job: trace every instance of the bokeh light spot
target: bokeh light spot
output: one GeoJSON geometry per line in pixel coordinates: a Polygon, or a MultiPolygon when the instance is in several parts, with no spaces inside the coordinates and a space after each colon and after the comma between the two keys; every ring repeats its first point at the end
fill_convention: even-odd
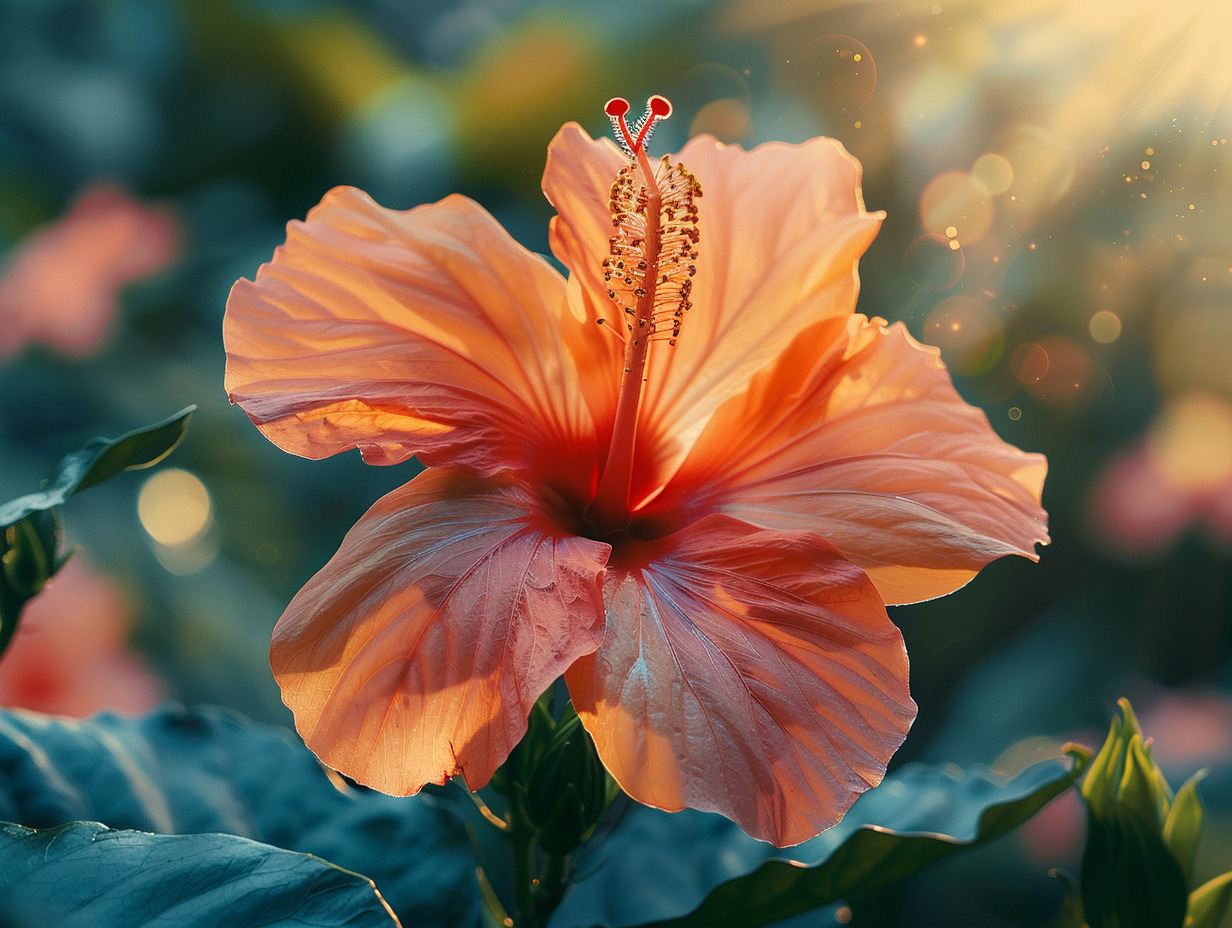
{"type": "Polygon", "coordinates": [[[1089,322],[1089,331],[1093,339],[1102,344],[1110,344],[1118,339],[1122,330],[1122,324],[1118,315],[1108,310],[1101,310],[1093,315],[1089,322]]]}
{"type": "Polygon", "coordinates": [[[725,142],[737,141],[748,136],[751,126],[749,105],[742,100],[734,99],[722,99],[711,101],[702,106],[690,123],[690,135],[710,134],[725,142]]]}
{"type": "Polygon", "coordinates": [[[967,243],[974,242],[987,233],[993,221],[994,209],[991,198],[984,186],[969,173],[962,171],[947,171],[936,176],[925,187],[920,198],[919,207],[922,225],[928,232],[944,234],[951,238],[958,238],[967,243]]]}
{"type": "Polygon", "coordinates": [[[1049,358],[1047,353],[1041,345],[1034,343],[1027,343],[1018,346],[1011,355],[1010,368],[1016,379],[1024,385],[1036,384],[1044,379],[1048,372],[1049,366],[1049,358]]]}
{"type": "Polygon", "coordinates": [[[914,240],[906,249],[903,259],[904,267],[911,279],[923,289],[933,291],[944,291],[956,285],[962,277],[965,261],[961,250],[950,247],[959,244],[936,233],[929,233],[914,240]]]}
{"type": "Polygon", "coordinates": [[[1018,406],[1009,407],[1008,413],[1008,417],[1012,420],[1016,421],[1022,418],[1022,411],[1018,406]]]}
{"type": "Polygon", "coordinates": [[[212,524],[212,504],[208,490],[198,478],[189,472],[175,468],[168,468],[159,471],[147,479],[141,488],[138,499],[138,515],[143,528],[158,544],[173,547],[189,545],[201,538],[212,524]]]}
{"type": "Polygon", "coordinates": [[[795,94],[804,104],[817,111],[830,113],[854,110],[865,104],[872,95],[876,84],[876,67],[872,55],[864,45],[852,37],[843,35],[826,35],[811,41],[793,61],[792,83],[795,94]]]}
{"type": "Polygon", "coordinates": [[[923,340],[938,347],[946,364],[956,373],[963,375],[977,374],[990,369],[1002,355],[1004,348],[1004,329],[1000,319],[987,302],[978,297],[960,293],[939,301],[926,319],[923,340]]]}
{"type": "Polygon", "coordinates": [[[971,173],[990,195],[995,196],[1007,192],[1012,184],[1014,176],[1012,164],[1004,156],[994,153],[988,153],[979,157],[973,165],[971,173]]]}
{"type": "Polygon", "coordinates": [[[1003,154],[1010,164],[1013,172],[1013,179],[1009,190],[1021,200],[1040,205],[1051,204],[1066,193],[1073,181],[1075,169],[1074,156],[1069,146],[1057,135],[1037,126],[1022,126],[1014,131],[1003,150],[1003,154]]]}
{"type": "Polygon", "coordinates": [[[1037,344],[1020,346],[1011,359],[1011,368],[1033,399],[1052,406],[1079,409],[1087,406],[1111,387],[1111,380],[1106,371],[1094,361],[1084,349],[1071,340],[1060,337],[1048,337],[1037,344]]]}

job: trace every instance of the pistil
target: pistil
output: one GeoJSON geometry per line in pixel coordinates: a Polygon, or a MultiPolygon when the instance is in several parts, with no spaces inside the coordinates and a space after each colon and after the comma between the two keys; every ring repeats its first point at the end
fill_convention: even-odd
{"type": "Polygon", "coordinates": [[[611,255],[603,262],[610,296],[626,318],[625,356],[610,446],[596,494],[586,513],[592,523],[606,533],[627,529],[632,514],[630,500],[639,414],[651,341],[675,342],[689,301],[697,253],[696,208],[692,200],[701,193],[695,178],[681,166],[663,162],[656,172],[644,149],[655,123],[671,114],[671,104],[663,97],[652,97],[641,120],[632,132],[624,121],[629,104],[619,98],[606,105],[618,138],[633,160],[619,172],[609,199],[616,233],[611,240],[611,255]]]}

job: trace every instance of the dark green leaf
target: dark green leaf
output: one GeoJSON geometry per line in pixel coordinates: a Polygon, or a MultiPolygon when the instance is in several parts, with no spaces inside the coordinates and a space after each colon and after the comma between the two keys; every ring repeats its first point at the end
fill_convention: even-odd
{"type": "Polygon", "coordinates": [[[0,894],[4,901],[0,921],[2,928],[82,928],[178,926],[270,926],[390,928],[398,923],[371,881],[312,856],[290,852],[242,838],[219,834],[172,836],[112,830],[95,823],[76,823],[39,831],[0,823],[0,894]]]}
{"type": "Polygon", "coordinates": [[[80,722],[20,712],[0,712],[0,819],[42,829],[80,820],[96,820],[113,827],[173,834],[224,832],[294,851],[310,853],[372,879],[405,924],[419,926],[473,924],[479,917],[473,858],[464,829],[443,801],[428,795],[401,799],[334,783],[298,739],[278,728],[254,725],[225,711],[166,708],[135,719],[105,714],[80,722]]]}
{"type": "Polygon", "coordinates": [[[1096,818],[1093,812],[1088,815],[1088,833],[1081,874],[1083,908],[1089,928],[1181,928],[1185,918],[1188,896],[1185,879],[1180,865],[1163,840],[1154,821],[1147,823],[1131,808],[1116,803],[1106,806],[1104,819],[1096,818]]]}
{"type": "Polygon", "coordinates": [[[165,458],[179,443],[185,434],[190,416],[196,407],[191,406],[165,420],[130,432],[115,439],[95,438],[62,459],[47,486],[36,492],[25,495],[0,506],[0,527],[11,525],[34,512],[62,505],[72,495],[106,480],[123,471],[150,467],[165,458]]]}
{"type": "Polygon", "coordinates": [[[39,592],[48,580],[68,558],[58,556],[62,534],[58,510],[54,508],[34,512],[10,525],[0,528],[0,656],[4,653],[16,631],[24,604],[39,592]]]}
{"type": "Polygon", "coordinates": [[[837,827],[798,847],[783,852],[749,838],[719,817],[689,811],[671,814],[635,807],[608,839],[580,861],[580,881],[567,896],[551,925],[652,925],[658,928],[729,928],[767,925],[794,915],[877,890],[950,855],[1008,833],[1073,784],[1090,755],[1077,758],[1072,770],[1057,760],[1034,765],[1010,782],[982,770],[961,772],[907,764],[861,798],[837,827]],[[646,922],[646,913],[659,921],[646,922]]]}

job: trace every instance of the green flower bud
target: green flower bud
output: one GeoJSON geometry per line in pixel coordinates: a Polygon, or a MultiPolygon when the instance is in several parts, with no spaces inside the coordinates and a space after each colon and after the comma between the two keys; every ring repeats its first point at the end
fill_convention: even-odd
{"type": "Polygon", "coordinates": [[[591,739],[570,704],[556,723],[526,782],[524,808],[528,820],[537,830],[537,842],[549,853],[568,853],[588,837],[606,812],[608,801],[608,778],[591,739]]]}
{"type": "Polygon", "coordinates": [[[1121,710],[1121,719],[1114,719],[1105,743],[1093,761],[1082,787],[1082,795],[1092,815],[1100,821],[1112,821],[1117,809],[1128,810],[1139,817],[1142,824],[1154,833],[1160,832],[1167,818],[1173,797],[1170,787],[1151,755],[1149,742],[1145,740],[1128,700],[1122,698],[1118,703],[1121,710]]]}

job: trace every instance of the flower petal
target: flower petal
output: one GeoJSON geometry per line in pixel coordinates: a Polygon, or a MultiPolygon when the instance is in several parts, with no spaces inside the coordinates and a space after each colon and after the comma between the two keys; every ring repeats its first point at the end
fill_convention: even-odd
{"type": "Polygon", "coordinates": [[[731,400],[712,417],[661,503],[720,510],[769,529],[818,531],[869,574],[886,603],[914,602],[948,593],[966,583],[987,562],[1010,553],[1036,559],[1035,543],[1047,543],[1046,514],[1039,505],[1047,463],[1041,455],[1024,453],[997,438],[983,412],[965,403],[955,390],[936,349],[922,346],[899,324],[890,327],[860,316],[825,321],[797,338],[772,367],[755,377],[745,394],[731,400]]]}
{"type": "MultiPolygon", "coordinates": [[[[700,181],[703,193],[698,201],[700,242],[691,309],[676,347],[652,352],[643,410],[641,442],[648,447],[642,457],[655,458],[695,432],[720,403],[745,388],[750,377],[782,351],[798,333],[824,318],[852,313],[858,290],[856,263],[876,234],[883,214],[865,212],[860,186],[860,166],[837,141],[822,138],[798,146],[772,142],[747,151],[701,136],[690,141],[673,160],[680,160],[700,181]]],[[[579,282],[587,319],[597,319],[611,310],[600,262],[608,255],[612,224],[607,196],[617,171],[627,160],[609,140],[594,141],[574,123],[563,128],[551,144],[542,186],[559,213],[552,225],[552,250],[579,282]]]]}
{"type": "Polygon", "coordinates": [[[566,674],[571,697],[606,766],[628,794],[640,802],[673,811],[687,806],[726,814],[753,835],[780,845],[799,843],[838,821],[859,793],[881,781],[888,760],[901,743],[916,713],[907,688],[907,658],[901,638],[865,575],[815,534],[764,531],[719,514],[629,554],[638,564],[610,567],[606,587],[609,626],[601,649],[577,662],[566,674]]]}
{"type": "Polygon", "coordinates": [[[690,141],[676,157],[701,180],[703,194],[698,203],[700,240],[692,308],[674,350],[652,354],[645,401],[647,429],[665,435],[695,430],[725,399],[743,390],[753,374],[783,351],[797,334],[823,318],[848,315],[854,310],[858,291],[857,261],[876,236],[883,214],[864,211],[860,164],[834,139],[818,138],[800,145],[769,143],[748,151],[701,136],[690,141]]]}
{"type": "Polygon", "coordinates": [[[576,444],[594,431],[569,351],[560,341],[563,322],[579,327],[566,310],[563,280],[544,260],[523,249],[477,204],[459,195],[405,212],[383,209],[357,189],[336,188],[303,221],[289,224],[287,242],[251,281],[239,280],[230,296],[223,328],[227,352],[226,390],[271,440],[292,453],[318,459],[357,446],[370,463],[389,464],[418,453],[425,463],[466,464],[485,474],[519,464],[561,442],[576,444]]]}
{"type": "Polygon", "coordinates": [[[550,247],[555,255],[583,285],[581,296],[589,318],[597,319],[609,313],[612,305],[603,278],[601,263],[608,255],[613,228],[612,213],[608,204],[610,190],[620,168],[628,163],[628,158],[608,139],[593,140],[577,123],[569,123],[562,127],[549,144],[542,184],[545,195],[558,214],[550,222],[550,247]]]}
{"type": "Polygon", "coordinates": [[[477,479],[458,469],[431,469],[378,501],[347,535],[335,557],[296,595],[275,628],[270,658],[275,674],[302,738],[323,762],[367,785],[391,794],[413,794],[425,784],[461,774],[472,790],[483,786],[524,733],[532,703],[573,661],[597,648],[603,636],[602,576],[609,546],[558,532],[524,491],[510,481],[477,479]]]}

